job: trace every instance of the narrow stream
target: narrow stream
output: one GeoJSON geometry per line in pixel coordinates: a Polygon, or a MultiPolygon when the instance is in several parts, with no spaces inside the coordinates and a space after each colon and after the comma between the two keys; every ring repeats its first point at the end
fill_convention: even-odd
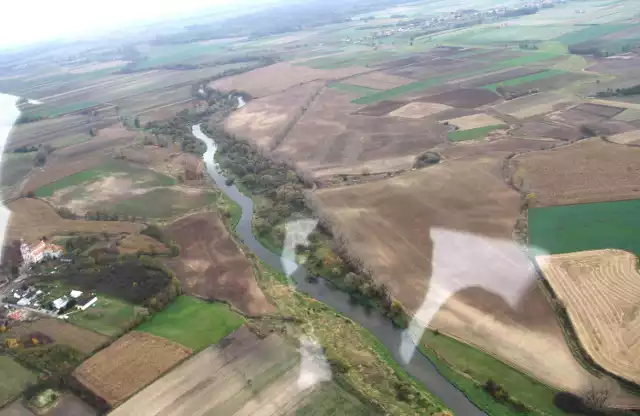
{"type": "Polygon", "coordinates": [[[321,279],[316,283],[311,283],[306,280],[306,269],[291,260],[280,256],[268,250],[255,238],[252,231],[253,201],[239,191],[235,185],[226,185],[226,179],[214,159],[217,144],[202,132],[199,124],[192,127],[194,136],[206,143],[207,149],[203,157],[208,172],[219,188],[242,208],[242,215],[235,232],[246,246],[267,264],[280,271],[295,270],[292,276],[295,280],[297,289],[324,303],[371,331],[391,353],[394,359],[412,376],[423,383],[428,390],[436,396],[458,416],[478,416],[486,414],[479,409],[460,391],[437,371],[431,361],[419,352],[415,353],[408,364],[403,364],[400,354],[400,346],[405,336],[404,331],[394,326],[389,319],[374,310],[367,310],[363,306],[351,303],[347,293],[332,288],[325,280],[321,279]]]}

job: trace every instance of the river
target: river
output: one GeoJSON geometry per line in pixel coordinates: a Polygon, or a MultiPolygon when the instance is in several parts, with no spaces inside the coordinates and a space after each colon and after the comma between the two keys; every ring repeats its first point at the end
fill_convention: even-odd
{"type": "Polygon", "coordinates": [[[322,278],[316,283],[307,282],[305,269],[291,260],[280,256],[268,250],[255,238],[252,232],[253,200],[239,191],[235,185],[226,185],[226,179],[214,159],[216,148],[215,142],[201,131],[200,125],[194,125],[192,129],[194,136],[206,144],[207,150],[203,157],[208,172],[219,188],[242,208],[242,214],[235,232],[246,246],[265,263],[282,272],[294,270],[292,275],[297,289],[328,305],[372,332],[386,347],[391,353],[394,359],[413,377],[423,383],[428,390],[436,396],[458,416],[480,416],[486,414],[479,409],[458,389],[439,373],[431,361],[419,352],[414,354],[408,363],[404,364],[400,352],[401,344],[408,342],[404,331],[394,326],[390,320],[375,310],[368,310],[361,305],[353,304],[347,293],[334,289],[322,278]]]}

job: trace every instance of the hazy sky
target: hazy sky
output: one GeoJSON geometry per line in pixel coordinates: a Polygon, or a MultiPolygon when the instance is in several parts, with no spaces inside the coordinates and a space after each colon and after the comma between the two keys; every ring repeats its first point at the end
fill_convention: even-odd
{"type": "MultiPolygon", "coordinates": [[[[80,35],[95,32],[102,32],[139,21],[156,20],[160,18],[175,17],[202,9],[223,6],[238,6],[238,0],[153,0],[116,0],[98,1],[76,0],[2,0],[0,8],[0,46],[17,45],[55,38],[80,35]]],[[[242,0],[243,4],[251,0],[242,0]]]]}

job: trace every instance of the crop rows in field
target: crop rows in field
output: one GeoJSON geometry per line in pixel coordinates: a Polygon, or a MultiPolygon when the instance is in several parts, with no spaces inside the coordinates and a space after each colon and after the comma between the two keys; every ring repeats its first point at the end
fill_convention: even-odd
{"type": "Polygon", "coordinates": [[[597,363],[610,372],[637,383],[640,381],[639,371],[640,367],[640,317],[640,274],[637,269],[637,258],[633,254],[620,250],[598,250],[538,257],[536,259],[545,277],[564,306],[580,341],[586,351],[597,363]]]}

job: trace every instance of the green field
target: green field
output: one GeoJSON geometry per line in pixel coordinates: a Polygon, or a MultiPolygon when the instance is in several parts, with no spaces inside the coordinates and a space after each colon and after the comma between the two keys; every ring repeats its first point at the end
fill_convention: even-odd
{"type": "Polygon", "coordinates": [[[23,367],[7,355],[0,355],[0,407],[20,394],[28,384],[36,383],[38,378],[35,373],[23,367]]]}
{"type": "Polygon", "coordinates": [[[209,303],[190,296],[180,296],[162,311],[156,314],[149,320],[140,325],[137,330],[146,332],[169,339],[197,351],[201,350],[212,344],[216,343],[221,339],[243,325],[245,321],[242,316],[234,312],[226,305],[222,303],[209,303]]]}
{"type": "Polygon", "coordinates": [[[640,256],[640,199],[634,200],[534,208],[529,209],[528,217],[530,245],[553,254],[608,248],[626,250],[640,256]]]}
{"type": "Polygon", "coordinates": [[[493,125],[487,126],[466,130],[459,130],[448,133],[448,139],[455,142],[460,141],[472,140],[486,137],[491,131],[508,127],[504,124],[500,124],[498,125],[493,125]]]}
{"type": "Polygon", "coordinates": [[[361,416],[367,416],[375,414],[375,410],[364,404],[340,386],[335,382],[323,383],[320,387],[315,389],[311,396],[305,399],[305,404],[296,409],[296,416],[331,416],[338,415],[361,416]]]}
{"type": "Polygon", "coordinates": [[[484,85],[480,88],[488,89],[494,91],[499,87],[505,87],[518,85],[536,81],[547,78],[552,77],[566,73],[559,70],[550,69],[544,71],[532,74],[510,79],[496,83],[484,85]]]}
{"type": "Polygon", "coordinates": [[[98,294],[98,301],[86,310],[72,313],[69,317],[68,321],[79,326],[112,337],[120,336],[124,330],[128,329],[139,314],[143,313],[144,308],[138,307],[117,299],[98,294]]]}
{"type": "Polygon", "coordinates": [[[36,152],[32,152],[28,153],[6,153],[2,155],[2,166],[0,176],[0,180],[1,186],[12,186],[24,179],[34,166],[34,159],[36,152]]]}
{"type": "Polygon", "coordinates": [[[632,25],[624,24],[602,24],[589,26],[585,28],[575,32],[565,34],[554,39],[559,42],[569,45],[579,44],[605,36],[632,27],[632,25]]]}
{"type": "Polygon", "coordinates": [[[175,179],[149,170],[131,165],[126,162],[114,159],[102,165],[79,172],[52,183],[39,188],[35,191],[35,195],[39,197],[51,197],[56,191],[70,187],[96,181],[109,176],[122,175],[135,181],[139,188],[146,188],[160,186],[170,186],[176,183],[175,179]]]}
{"type": "Polygon", "coordinates": [[[335,89],[346,92],[357,94],[361,96],[365,96],[371,94],[379,92],[381,90],[378,90],[366,87],[344,83],[338,82],[330,83],[328,86],[335,89]]]}
{"type": "Polygon", "coordinates": [[[421,352],[431,359],[442,374],[461,389],[473,402],[489,414],[505,416],[522,414],[508,405],[497,402],[477,384],[484,384],[489,378],[504,387],[511,397],[537,411],[533,414],[543,415],[562,416],[567,415],[553,404],[555,390],[539,382],[516,370],[487,354],[472,347],[443,335],[435,335],[432,331],[427,331],[419,348],[421,352]]]}
{"type": "Polygon", "coordinates": [[[133,215],[144,218],[170,218],[181,215],[195,209],[203,208],[216,202],[217,198],[216,194],[212,192],[208,192],[199,195],[189,194],[176,190],[168,188],[161,188],[152,190],[143,194],[106,206],[105,209],[109,212],[120,214],[133,215]]]}

